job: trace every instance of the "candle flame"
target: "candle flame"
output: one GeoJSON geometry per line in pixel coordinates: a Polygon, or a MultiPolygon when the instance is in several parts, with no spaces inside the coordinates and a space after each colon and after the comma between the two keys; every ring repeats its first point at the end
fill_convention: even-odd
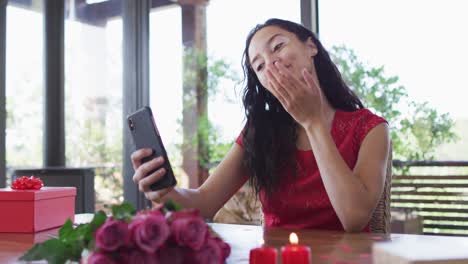
{"type": "Polygon", "coordinates": [[[289,240],[291,244],[298,244],[298,240],[299,241],[297,234],[296,236],[296,233],[292,232],[289,237],[289,240]]]}

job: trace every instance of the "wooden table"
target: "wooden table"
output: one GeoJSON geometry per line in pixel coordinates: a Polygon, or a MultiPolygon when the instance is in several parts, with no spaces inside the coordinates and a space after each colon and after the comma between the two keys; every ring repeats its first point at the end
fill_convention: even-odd
{"type": "MultiPolygon", "coordinates": [[[[231,254],[227,261],[228,264],[249,263],[249,253],[251,249],[260,246],[263,239],[266,245],[279,248],[288,243],[290,232],[297,232],[301,244],[306,244],[311,247],[312,257],[312,263],[357,263],[364,264],[373,263],[372,246],[377,242],[387,241],[391,245],[404,245],[409,252],[425,251],[421,246],[425,242],[434,242],[444,252],[455,244],[467,246],[466,256],[468,253],[468,237],[453,237],[395,234],[388,236],[380,234],[370,234],[364,233],[350,234],[341,232],[310,230],[276,229],[269,229],[265,230],[260,226],[221,224],[210,224],[214,231],[218,233],[232,248],[231,254]]],[[[50,234],[57,234],[57,229],[55,229],[33,234],[0,233],[0,263],[17,263],[18,258],[35,243],[48,239],[50,234]]]]}
{"type": "Polygon", "coordinates": [[[312,263],[334,263],[338,261],[346,261],[350,263],[372,263],[371,252],[371,246],[376,241],[384,241],[389,239],[389,237],[381,234],[370,234],[366,233],[350,234],[341,232],[314,230],[274,229],[265,230],[260,226],[250,226],[219,224],[212,224],[213,229],[220,234],[223,239],[231,245],[232,251],[227,263],[249,263],[249,253],[250,249],[260,246],[263,239],[266,246],[277,247],[279,256],[281,246],[289,244],[289,233],[294,232],[298,235],[300,244],[305,244],[311,246],[312,263]]]}
{"type": "Polygon", "coordinates": [[[289,244],[289,233],[294,232],[298,235],[300,244],[305,244],[311,246],[312,263],[355,264],[386,263],[396,264],[403,263],[433,264],[446,263],[455,264],[468,263],[468,237],[438,236],[399,234],[388,235],[367,233],[351,233],[317,230],[300,230],[276,228],[263,230],[261,226],[250,226],[219,224],[211,224],[214,230],[227,242],[231,245],[232,251],[227,263],[249,263],[249,253],[250,249],[260,246],[263,238],[265,245],[278,248],[279,255],[281,246],[289,244]],[[380,253],[373,255],[377,248],[380,253]]]}

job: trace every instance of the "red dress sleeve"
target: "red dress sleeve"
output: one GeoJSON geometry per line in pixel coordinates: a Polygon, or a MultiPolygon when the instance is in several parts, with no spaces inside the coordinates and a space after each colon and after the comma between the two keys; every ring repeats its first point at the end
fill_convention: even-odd
{"type": "Polygon", "coordinates": [[[382,123],[388,123],[385,119],[373,113],[367,109],[363,109],[359,123],[357,127],[356,134],[356,143],[360,146],[367,135],[373,128],[382,123]]]}
{"type": "Polygon", "coordinates": [[[241,147],[244,148],[243,139],[243,132],[241,132],[238,136],[235,142],[236,143],[241,147]]]}

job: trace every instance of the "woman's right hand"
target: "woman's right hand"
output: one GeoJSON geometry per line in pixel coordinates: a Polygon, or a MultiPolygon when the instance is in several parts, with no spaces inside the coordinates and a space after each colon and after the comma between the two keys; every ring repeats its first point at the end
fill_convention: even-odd
{"type": "Polygon", "coordinates": [[[131,158],[132,164],[135,171],[133,176],[133,180],[138,186],[140,191],[144,193],[146,198],[154,202],[158,203],[162,202],[162,198],[168,193],[173,190],[174,186],[156,191],[151,191],[150,185],[158,181],[165,175],[166,171],[162,166],[164,162],[164,158],[160,156],[146,162],[142,164],[142,159],[151,155],[152,153],[152,149],[144,148],[146,149],[139,149],[132,153],[131,158]],[[159,169],[148,175],[152,171],[157,168],[159,169]]]}

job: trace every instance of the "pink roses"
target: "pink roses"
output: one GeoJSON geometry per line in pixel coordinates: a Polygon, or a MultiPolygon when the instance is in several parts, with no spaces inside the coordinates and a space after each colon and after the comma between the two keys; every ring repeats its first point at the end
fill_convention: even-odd
{"type": "Polygon", "coordinates": [[[183,264],[189,263],[200,264],[223,264],[230,253],[230,246],[219,238],[211,234],[208,226],[200,216],[198,210],[188,209],[179,211],[170,212],[165,215],[158,210],[149,210],[140,212],[129,221],[108,218],[95,232],[95,248],[87,260],[87,264],[106,263],[149,263],[162,264],[166,263],[183,264]]]}
{"type": "Polygon", "coordinates": [[[128,229],[128,225],[126,222],[113,220],[114,219],[110,218],[96,231],[96,246],[104,251],[108,251],[108,252],[116,250],[125,245],[129,243],[130,237],[130,233],[128,229]]]}
{"type": "Polygon", "coordinates": [[[172,212],[168,219],[171,224],[171,231],[174,237],[176,243],[180,246],[186,246],[191,248],[195,250],[199,250],[204,244],[206,239],[206,234],[208,231],[207,225],[205,223],[200,217],[198,211],[194,209],[189,209],[184,211],[172,212]]]}
{"type": "Polygon", "coordinates": [[[163,214],[158,211],[154,213],[150,214],[141,214],[136,216],[133,220],[129,227],[131,231],[132,238],[138,248],[147,253],[155,253],[164,243],[170,235],[170,230],[165,218],[163,214]]]}

